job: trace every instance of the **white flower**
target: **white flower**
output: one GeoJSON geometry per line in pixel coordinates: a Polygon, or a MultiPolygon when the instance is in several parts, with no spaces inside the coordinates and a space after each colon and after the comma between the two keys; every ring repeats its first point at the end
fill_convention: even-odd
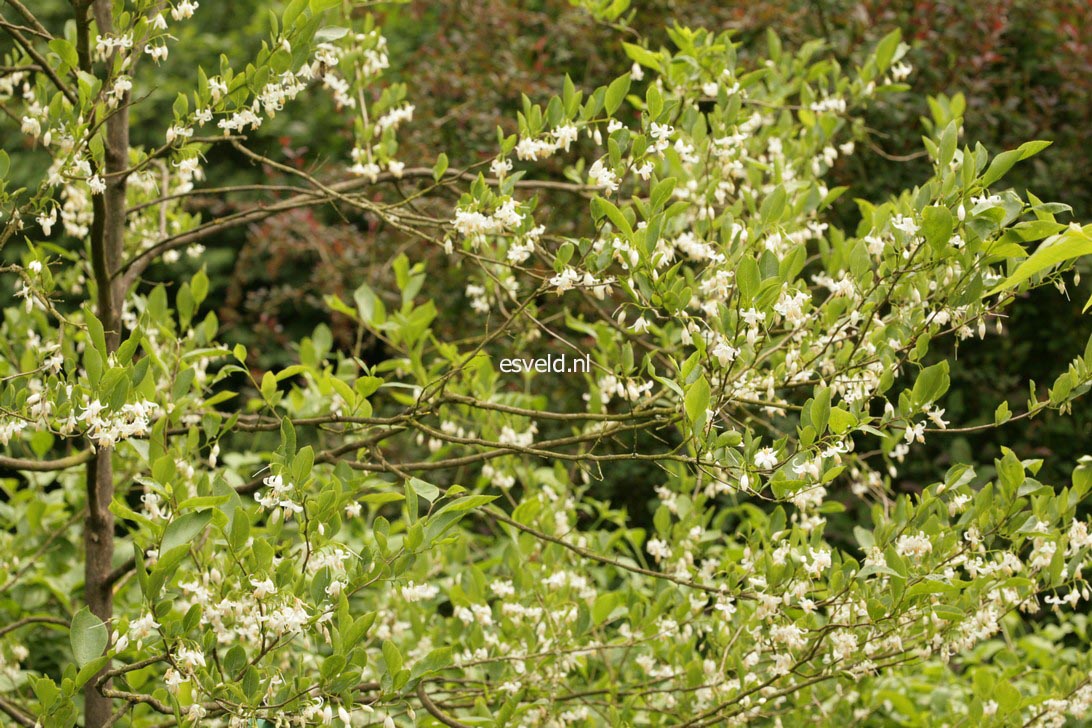
{"type": "Polygon", "coordinates": [[[189,672],[191,673],[198,667],[206,667],[206,661],[202,652],[196,649],[181,647],[176,656],[178,663],[189,672]]]}
{"type": "Polygon", "coordinates": [[[41,126],[38,119],[28,116],[23,116],[21,122],[21,129],[22,133],[32,136],[36,138],[41,135],[41,126]]]}
{"type": "Polygon", "coordinates": [[[911,218],[906,217],[902,215],[896,215],[891,222],[891,226],[911,236],[916,234],[919,228],[915,221],[911,218]]]}
{"type": "Polygon", "coordinates": [[[725,340],[720,340],[712,351],[713,356],[716,357],[720,364],[725,367],[727,366],[738,357],[740,350],[730,345],[725,340]]]}
{"type": "Polygon", "coordinates": [[[578,128],[570,124],[566,124],[555,129],[552,132],[556,141],[556,145],[565,151],[568,152],[572,142],[578,138],[579,132],[578,128]]]}
{"type": "Polygon", "coordinates": [[[832,564],[831,551],[826,549],[815,550],[809,548],[810,561],[807,566],[807,570],[813,577],[817,578],[821,576],[823,572],[830,568],[832,564]]]}
{"type": "Polygon", "coordinates": [[[194,132],[192,128],[178,125],[173,125],[167,129],[165,136],[167,145],[173,144],[177,139],[185,140],[191,138],[194,132]]]}
{"type": "Polygon", "coordinates": [[[209,78],[209,90],[213,101],[217,101],[228,93],[228,88],[225,82],[219,77],[209,78]]]}
{"type": "Polygon", "coordinates": [[[513,166],[511,160],[500,158],[496,158],[490,163],[490,172],[499,179],[502,179],[512,170],[513,166]]]}
{"type": "Polygon", "coordinates": [[[670,557],[671,551],[667,543],[658,539],[652,539],[647,542],[646,547],[647,552],[658,562],[665,558],[670,557]]]}
{"type": "Polygon", "coordinates": [[[164,679],[169,691],[173,694],[177,694],[182,683],[187,682],[187,679],[172,667],[167,669],[164,675],[164,679]]]}
{"type": "Polygon", "coordinates": [[[581,274],[575,269],[571,267],[566,267],[559,273],[551,278],[550,285],[555,286],[555,292],[560,294],[572,289],[582,278],[581,274]]]}
{"type": "Polygon", "coordinates": [[[200,160],[194,156],[180,161],[174,165],[179,170],[180,176],[187,178],[191,178],[197,175],[200,170],[200,160]]]}
{"type": "Polygon", "coordinates": [[[906,535],[900,536],[896,544],[896,552],[902,556],[910,556],[915,560],[919,560],[924,556],[932,551],[932,543],[921,530],[915,535],[906,535]]]}
{"type": "Polygon", "coordinates": [[[120,75],[115,79],[112,91],[117,96],[121,96],[132,89],[132,78],[126,75],[120,75]]]}
{"type": "Polygon", "coordinates": [[[275,594],[277,590],[276,586],[271,579],[259,580],[252,576],[249,581],[254,588],[253,595],[255,599],[262,599],[271,594],[275,594]]]}
{"type": "Polygon", "coordinates": [[[675,132],[672,126],[666,124],[662,125],[654,122],[651,125],[650,134],[653,139],[658,140],[666,140],[675,132]]]}
{"type": "Polygon", "coordinates": [[[169,54],[169,48],[165,45],[146,44],[144,48],[144,53],[152,58],[154,62],[158,63],[166,59],[169,54]]]}
{"type": "MultiPolygon", "coordinates": [[[[37,216],[36,220],[41,227],[43,235],[47,237],[51,234],[52,228],[57,219],[57,212],[56,208],[51,208],[49,213],[37,216]]],[[[33,261],[30,265],[31,270],[37,273],[41,271],[41,263],[38,261],[33,261]],[[35,264],[37,264],[37,268],[34,268],[35,264]]]]}
{"type": "Polygon", "coordinates": [[[938,428],[942,429],[946,429],[949,423],[949,421],[943,419],[946,410],[935,406],[926,410],[927,415],[938,428]]]}
{"type": "Polygon", "coordinates": [[[411,104],[407,104],[390,111],[376,121],[376,126],[380,132],[388,128],[395,128],[403,122],[412,120],[415,106],[411,104]]]}
{"type": "Polygon", "coordinates": [[[790,293],[791,288],[783,291],[777,302],[773,306],[775,312],[784,317],[786,321],[792,324],[797,324],[803,321],[805,317],[803,311],[804,304],[810,301],[810,296],[807,292],[801,291],[795,291],[790,293]]]}
{"type": "Polygon", "coordinates": [[[439,592],[438,587],[428,584],[416,584],[411,580],[407,584],[401,588],[401,593],[404,600],[411,603],[434,598],[439,592]]]}
{"type": "Polygon", "coordinates": [[[590,183],[598,187],[604,188],[610,194],[616,191],[619,185],[618,177],[604,164],[602,159],[598,159],[593,164],[588,171],[590,183]]]}
{"type": "Polygon", "coordinates": [[[899,61],[899,63],[892,67],[891,72],[892,78],[895,82],[899,82],[907,78],[913,72],[913,67],[908,63],[899,61]]]}
{"type": "Polygon", "coordinates": [[[490,589],[495,595],[501,598],[505,598],[513,596],[515,593],[515,589],[511,581],[505,580],[498,580],[490,583],[490,589]]]}
{"type": "Polygon", "coordinates": [[[771,447],[766,447],[757,451],[754,456],[755,467],[759,469],[771,469],[777,466],[779,460],[775,450],[771,447]]]}
{"type": "Polygon", "coordinates": [[[136,640],[139,647],[144,639],[152,635],[154,631],[158,629],[160,625],[154,618],[151,613],[143,615],[129,624],[129,628],[127,634],[130,639],[136,640]]]}
{"type": "Polygon", "coordinates": [[[181,0],[171,11],[171,15],[174,20],[178,21],[191,18],[200,4],[194,0],[181,0]]]}
{"type": "Polygon", "coordinates": [[[918,442],[924,442],[924,438],[925,422],[920,422],[907,426],[904,435],[907,444],[912,444],[915,440],[918,442]]]}
{"type": "Polygon", "coordinates": [[[554,143],[544,140],[539,140],[531,138],[525,138],[520,140],[515,149],[517,157],[522,160],[538,160],[547,158],[553,154],[557,147],[554,143]]]}
{"type": "Polygon", "coordinates": [[[100,195],[104,193],[106,189],[105,181],[97,173],[88,179],[88,184],[93,195],[100,195]]]}

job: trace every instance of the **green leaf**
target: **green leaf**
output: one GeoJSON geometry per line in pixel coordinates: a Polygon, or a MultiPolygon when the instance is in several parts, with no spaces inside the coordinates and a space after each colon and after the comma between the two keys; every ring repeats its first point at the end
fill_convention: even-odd
{"type": "Polygon", "coordinates": [[[633,231],[632,227],[620,209],[610,201],[604,198],[597,197],[598,202],[614,226],[630,240],[633,236],[633,231]]]}
{"type": "Polygon", "coordinates": [[[459,497],[441,509],[440,513],[464,512],[487,504],[495,500],[498,496],[475,495],[459,497]]]}
{"type": "Polygon", "coordinates": [[[58,54],[64,64],[70,68],[74,69],[79,67],[79,63],[77,51],[72,43],[62,38],[56,38],[48,42],[49,48],[58,54]]]}
{"type": "Polygon", "coordinates": [[[328,26],[322,28],[315,33],[314,39],[318,42],[331,42],[340,39],[349,33],[348,28],[335,26],[328,26]]]}
{"type": "Polygon", "coordinates": [[[104,359],[107,354],[107,349],[104,329],[98,318],[88,309],[85,309],[85,321],[91,341],[92,346],[104,359]]]}
{"type": "Polygon", "coordinates": [[[397,673],[401,670],[403,663],[403,658],[397,646],[391,640],[385,640],[382,645],[382,652],[384,660],[386,664],[387,672],[393,675],[397,673]]]}
{"type": "Polygon", "coordinates": [[[212,518],[212,510],[187,513],[175,519],[168,524],[165,530],[160,549],[164,553],[174,548],[191,542],[204,528],[212,518]]]}
{"type": "Polygon", "coordinates": [[[810,409],[811,423],[817,434],[822,434],[826,429],[830,419],[832,394],[830,389],[822,386],[816,394],[812,402],[810,409]]]}
{"type": "Polygon", "coordinates": [[[985,294],[984,297],[1012,288],[1057,264],[1078,258],[1092,253],[1092,224],[1081,228],[1073,225],[1066,232],[1047,240],[1007,278],[985,294]]]}
{"type": "Polygon", "coordinates": [[[406,484],[420,497],[432,504],[440,495],[440,489],[434,485],[421,480],[415,477],[411,477],[406,484]]]}
{"type": "Polygon", "coordinates": [[[288,5],[282,17],[282,23],[285,29],[293,27],[295,22],[307,7],[309,0],[292,0],[288,5]]]}
{"type": "Polygon", "coordinates": [[[915,403],[922,405],[933,402],[947,392],[950,382],[948,370],[949,366],[947,360],[921,370],[914,384],[912,392],[912,397],[915,403]]]}
{"type": "Polygon", "coordinates": [[[901,32],[898,28],[886,35],[878,44],[876,51],[876,61],[877,65],[881,71],[885,71],[891,64],[901,39],[901,32]]]}
{"type": "Polygon", "coordinates": [[[191,291],[193,295],[195,303],[199,305],[204,301],[208,293],[209,287],[209,279],[203,268],[197,272],[193,277],[191,281],[191,291]]]}
{"type": "Polygon", "coordinates": [[[676,186],[676,177],[668,177],[655,185],[651,192],[650,198],[650,202],[654,210],[661,208],[670,197],[676,186]]]}
{"type": "Polygon", "coordinates": [[[704,423],[705,415],[710,399],[710,388],[704,373],[687,388],[685,399],[685,410],[689,421],[695,429],[699,429],[704,423]]]}
{"type": "Polygon", "coordinates": [[[748,255],[740,260],[736,270],[736,279],[739,290],[744,303],[749,304],[753,301],[761,284],[761,275],[757,261],[752,257],[748,255]]]}
{"type": "Polygon", "coordinates": [[[1000,459],[995,459],[995,468],[1002,485],[1014,492],[1023,483],[1026,478],[1025,470],[1021,462],[1009,448],[1002,447],[1003,457],[1000,459]]]}
{"type": "Polygon", "coordinates": [[[787,194],[783,185],[779,185],[774,189],[773,193],[764,199],[760,207],[760,216],[761,224],[765,227],[780,220],[785,210],[787,199],[787,194]]]}
{"type": "Polygon", "coordinates": [[[417,661],[413,666],[411,672],[411,679],[422,677],[426,675],[443,669],[451,665],[453,661],[452,651],[450,647],[443,647],[431,651],[422,659],[417,661]]]}
{"type": "Polygon", "coordinates": [[[954,219],[947,207],[939,206],[929,206],[923,212],[923,221],[922,232],[928,244],[936,251],[940,251],[948,244],[954,229],[954,219]]]}
{"type": "Polygon", "coordinates": [[[375,326],[381,325],[386,319],[384,305],[375,293],[366,283],[362,283],[354,292],[354,297],[361,319],[365,323],[375,326]]]}
{"type": "Polygon", "coordinates": [[[947,167],[954,157],[957,144],[958,128],[958,121],[954,120],[947,124],[941,135],[937,156],[937,164],[942,170],[947,167]]]}
{"type": "Polygon", "coordinates": [[[86,607],[82,607],[73,617],[70,627],[70,641],[74,657],[77,664],[81,668],[102,655],[108,643],[108,632],[105,624],[86,607]]]}
{"type": "Polygon", "coordinates": [[[434,181],[439,182],[439,181],[447,170],[449,166],[449,160],[446,153],[441,152],[438,157],[432,171],[434,181]]]}
{"type": "Polygon", "coordinates": [[[228,650],[223,659],[223,666],[227,676],[233,677],[240,673],[247,663],[246,649],[240,644],[235,644],[228,650]]]}
{"type": "Polygon", "coordinates": [[[337,296],[333,294],[324,296],[324,301],[329,308],[336,312],[347,316],[354,320],[358,319],[357,311],[348,305],[337,296]]]}
{"type": "Polygon", "coordinates": [[[389,503],[403,501],[405,497],[402,493],[382,492],[378,492],[364,495],[357,499],[361,503],[375,505],[383,505],[389,503]]]}
{"type": "Polygon", "coordinates": [[[835,407],[830,410],[829,425],[832,432],[839,435],[843,434],[852,427],[857,424],[857,419],[854,415],[840,407],[835,407]]]}
{"type": "Polygon", "coordinates": [[[627,73],[611,82],[607,89],[604,102],[606,112],[608,116],[612,116],[621,104],[629,90],[631,82],[630,74],[627,73]]]}
{"type": "Polygon", "coordinates": [[[465,516],[467,511],[486,504],[495,500],[497,496],[486,496],[478,495],[461,497],[445,506],[427,520],[425,535],[425,544],[430,543],[443,534],[465,516]]]}
{"type": "Polygon", "coordinates": [[[1017,149],[1000,153],[994,159],[980,180],[983,187],[988,187],[1006,174],[1016,163],[1036,154],[1051,145],[1050,141],[1032,141],[1022,145],[1017,149]]]}
{"type": "Polygon", "coordinates": [[[229,543],[232,548],[237,551],[241,551],[245,545],[250,535],[251,526],[249,515],[244,508],[237,508],[234,513],[231,524],[229,538],[229,543]]]}
{"type": "Polygon", "coordinates": [[[623,49],[628,57],[640,65],[649,68],[658,72],[661,70],[660,64],[661,56],[640,46],[627,42],[623,42],[623,49]]]}

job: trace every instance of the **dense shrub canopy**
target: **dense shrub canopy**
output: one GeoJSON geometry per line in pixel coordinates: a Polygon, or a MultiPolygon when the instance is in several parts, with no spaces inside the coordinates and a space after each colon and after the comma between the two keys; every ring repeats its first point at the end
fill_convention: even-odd
{"type": "Polygon", "coordinates": [[[1033,289],[1067,286],[1075,261],[1092,251],[1092,227],[1070,222],[1071,208],[1005,181],[1050,144],[1031,140],[999,152],[965,137],[963,95],[931,97],[920,178],[892,194],[849,189],[850,159],[874,142],[867,118],[909,90],[911,49],[894,30],[848,60],[823,40],[787,47],[770,31],[760,54],[728,33],[671,24],[642,37],[625,1],[584,0],[571,12],[617,34],[608,78],[588,86],[564,75],[548,88],[529,88],[488,141],[475,134],[465,146],[416,92],[389,36],[408,21],[397,8],[375,16],[364,3],[294,0],[263,15],[226,55],[196,26],[206,8],[191,0],[26,5],[7,0],[0,25],[10,40],[0,71],[0,104],[9,118],[0,165],[0,236],[11,295],[0,343],[0,713],[16,725],[708,725],[774,723],[1061,725],[1092,711],[1084,568],[1092,543],[1084,507],[1092,476],[1082,465],[1058,483],[1041,482],[1044,463],[1004,447],[991,464],[969,456],[911,494],[892,487],[931,441],[1070,410],[1092,381],[1092,342],[1075,348],[1017,408],[1002,399],[972,423],[953,421],[946,400],[957,361],[941,346],[1006,335],[1006,316],[1033,289]],[[258,335],[227,337],[214,298],[235,316],[266,315],[258,335]],[[302,266],[310,297],[284,286],[277,269],[302,266]],[[244,229],[265,246],[231,254],[244,229]],[[412,138],[421,121],[434,122],[432,135],[412,138]],[[566,361],[566,372],[533,363],[566,361]]]}

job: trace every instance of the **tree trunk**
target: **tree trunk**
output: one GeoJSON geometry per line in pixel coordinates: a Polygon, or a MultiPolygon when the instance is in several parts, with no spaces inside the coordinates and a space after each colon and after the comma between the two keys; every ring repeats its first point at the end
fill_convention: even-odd
{"type": "MultiPolygon", "coordinates": [[[[121,316],[124,292],[116,275],[121,263],[124,247],[127,178],[122,173],[128,166],[129,135],[128,98],[124,98],[105,123],[104,166],[99,172],[107,182],[104,194],[93,196],[94,219],[91,229],[91,253],[96,293],[96,313],[105,331],[108,353],[116,350],[120,342],[121,316]]],[[[113,595],[110,580],[114,550],[114,517],[109,508],[115,491],[111,448],[100,448],[88,464],[87,479],[87,515],[85,523],[85,599],[91,612],[109,626],[113,613],[113,595]]],[[[111,0],[75,0],[78,31],[78,51],[82,69],[91,73],[89,9],[93,11],[99,34],[107,34],[113,31],[111,0]]],[[[111,723],[112,703],[96,688],[97,676],[86,683],[84,725],[88,728],[103,728],[111,723]]]]}

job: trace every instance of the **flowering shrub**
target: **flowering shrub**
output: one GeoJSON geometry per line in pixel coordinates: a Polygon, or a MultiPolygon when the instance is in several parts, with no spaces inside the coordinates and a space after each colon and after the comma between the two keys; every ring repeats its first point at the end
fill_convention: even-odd
{"type": "MultiPolygon", "coordinates": [[[[772,36],[764,63],[741,65],[730,36],[675,26],[670,49],[625,44],[632,67],[605,86],[583,90],[566,77],[551,99],[525,98],[512,133],[485,162],[438,155],[432,169],[404,164],[398,143],[416,113],[410,88],[383,79],[391,60],[381,26],[337,0],[292,0],[255,56],[202,64],[153,147],[130,144],[131,114],[156,88],[137,86],[134,68],[170,57],[174,27],[202,11],[197,2],[74,2],[74,23],[51,32],[20,1],[8,0],[2,27],[16,44],[4,61],[0,101],[49,161],[27,189],[8,184],[9,153],[0,153],[0,242],[20,249],[3,271],[18,298],[3,319],[0,514],[0,712],[17,725],[725,725],[757,720],[1060,725],[1092,708],[1083,570],[1092,538],[1077,511],[1092,485],[1087,468],[1055,487],[1035,479],[1043,463],[1008,452],[991,465],[962,462],[913,497],[892,494],[889,482],[925,439],[964,429],[944,417],[951,362],[929,359],[934,339],[987,337],[1022,290],[1058,282],[1075,259],[1092,251],[1091,228],[1055,222],[1068,207],[1004,188],[1006,171],[1046,147],[1038,141],[998,154],[961,142],[959,110],[941,109],[931,139],[932,176],[889,200],[858,200],[858,228],[839,230],[827,213],[846,188],[826,185],[831,166],[856,150],[854,116],[909,73],[898,33],[884,37],[863,65],[845,71],[815,41],[790,54],[772,36]],[[216,315],[201,310],[213,283],[204,269],[169,286],[142,280],[153,261],[184,256],[200,266],[206,241],[286,211],[325,204],[411,241],[390,263],[397,291],[363,285],[324,304],[353,323],[355,344],[337,347],[326,324],[298,342],[296,364],[256,374],[245,346],[222,343],[216,315]],[[344,178],[330,178],[256,151],[247,136],[277,115],[302,113],[309,94],[327,94],[355,127],[344,178]],[[588,495],[590,484],[623,463],[655,474],[653,529],[588,495]],[[204,179],[204,155],[222,145],[294,183],[220,186],[204,179]],[[505,376],[494,363],[511,350],[590,356],[589,374],[505,376]],[[438,307],[429,295],[430,266],[462,267],[472,318],[438,307]],[[260,198],[225,215],[197,214],[187,202],[206,195],[260,198]],[[826,516],[864,502],[870,518],[848,534],[826,529],[826,516]],[[541,210],[586,219],[590,234],[570,235],[541,210]],[[547,159],[567,180],[541,175],[547,159]]],[[[1018,413],[1001,402],[989,427],[1069,408],[1092,380],[1088,349],[1018,413]]],[[[625,3],[586,1],[593,18],[616,23],[625,3]]]]}

